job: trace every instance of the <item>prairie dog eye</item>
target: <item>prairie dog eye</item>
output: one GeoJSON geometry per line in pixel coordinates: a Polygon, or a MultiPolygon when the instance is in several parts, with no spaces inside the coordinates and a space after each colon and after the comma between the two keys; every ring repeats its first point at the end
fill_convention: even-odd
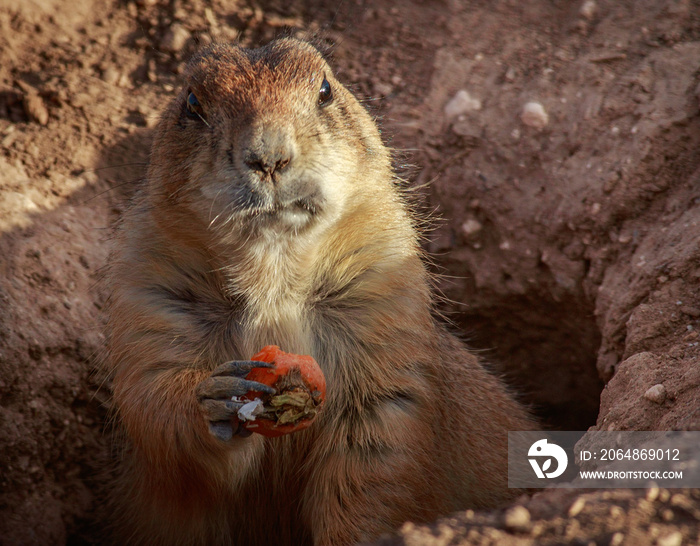
{"type": "Polygon", "coordinates": [[[318,101],[319,106],[324,107],[330,104],[333,99],[333,95],[332,90],[330,84],[324,76],[319,92],[319,96],[318,101]]]}
{"type": "Polygon", "coordinates": [[[204,111],[199,101],[191,90],[188,94],[186,101],[186,113],[189,118],[194,119],[205,121],[204,111]]]}

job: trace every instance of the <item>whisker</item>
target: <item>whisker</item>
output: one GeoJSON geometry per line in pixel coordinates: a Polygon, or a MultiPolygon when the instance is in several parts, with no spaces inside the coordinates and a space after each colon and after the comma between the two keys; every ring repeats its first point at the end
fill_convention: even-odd
{"type": "MultiPolygon", "coordinates": [[[[209,217],[211,219],[212,211],[213,213],[213,208],[216,202],[216,201],[223,190],[223,186],[217,193],[212,202],[210,206],[209,217]]],[[[217,219],[219,215],[217,215],[214,219],[210,221],[209,225],[209,229],[211,226],[216,219],[217,219]]]]}

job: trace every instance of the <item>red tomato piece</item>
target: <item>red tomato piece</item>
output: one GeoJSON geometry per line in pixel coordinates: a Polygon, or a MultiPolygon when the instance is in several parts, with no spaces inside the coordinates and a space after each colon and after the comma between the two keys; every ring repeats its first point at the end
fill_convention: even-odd
{"type": "Polygon", "coordinates": [[[278,390],[275,395],[267,395],[253,390],[242,397],[251,401],[257,398],[263,401],[265,410],[253,420],[244,422],[245,428],[268,437],[276,437],[308,428],[316,418],[325,400],[326,384],[324,375],[318,364],[311,356],[283,352],[276,346],[266,346],[250,360],[272,363],[275,368],[253,368],[245,378],[268,385],[278,390]]]}

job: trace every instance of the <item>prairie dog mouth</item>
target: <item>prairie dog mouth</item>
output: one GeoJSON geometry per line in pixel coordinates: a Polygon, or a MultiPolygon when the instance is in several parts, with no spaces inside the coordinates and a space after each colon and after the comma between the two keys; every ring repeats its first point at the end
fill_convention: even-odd
{"type": "Polygon", "coordinates": [[[201,212],[212,226],[224,225],[230,222],[237,223],[243,228],[248,224],[251,228],[256,226],[261,229],[272,228],[287,228],[300,229],[320,221],[336,208],[335,199],[314,179],[307,179],[277,186],[259,184],[229,178],[216,180],[202,186],[200,190],[206,201],[202,203],[201,212]]]}
{"type": "Polygon", "coordinates": [[[322,210],[322,199],[320,193],[316,191],[302,197],[289,198],[285,198],[278,195],[266,197],[259,195],[257,199],[253,200],[246,212],[246,216],[277,216],[283,214],[303,214],[312,217],[318,215],[322,210]]]}
{"type": "Polygon", "coordinates": [[[321,206],[316,198],[310,196],[282,202],[276,199],[273,203],[254,205],[243,212],[244,217],[253,225],[258,224],[258,228],[269,229],[288,229],[299,230],[310,226],[321,212],[321,206]]]}
{"type": "Polygon", "coordinates": [[[274,203],[270,206],[265,206],[255,207],[249,210],[249,216],[259,216],[264,215],[269,216],[273,216],[285,213],[307,213],[311,216],[315,216],[319,211],[318,205],[309,197],[304,197],[285,204],[277,202],[274,203]]]}

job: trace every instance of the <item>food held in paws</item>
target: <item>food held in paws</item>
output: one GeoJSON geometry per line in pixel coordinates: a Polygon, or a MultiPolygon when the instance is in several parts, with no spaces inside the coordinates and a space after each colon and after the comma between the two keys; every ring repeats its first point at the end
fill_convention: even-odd
{"type": "Polygon", "coordinates": [[[246,421],[244,426],[249,430],[271,438],[308,428],[316,418],[325,401],[326,387],[325,378],[317,362],[310,356],[283,352],[276,346],[266,346],[250,360],[272,363],[275,368],[254,368],[245,379],[262,383],[273,387],[277,392],[273,395],[252,391],[242,397],[249,400],[260,399],[264,405],[263,411],[257,414],[254,420],[246,421]]]}

